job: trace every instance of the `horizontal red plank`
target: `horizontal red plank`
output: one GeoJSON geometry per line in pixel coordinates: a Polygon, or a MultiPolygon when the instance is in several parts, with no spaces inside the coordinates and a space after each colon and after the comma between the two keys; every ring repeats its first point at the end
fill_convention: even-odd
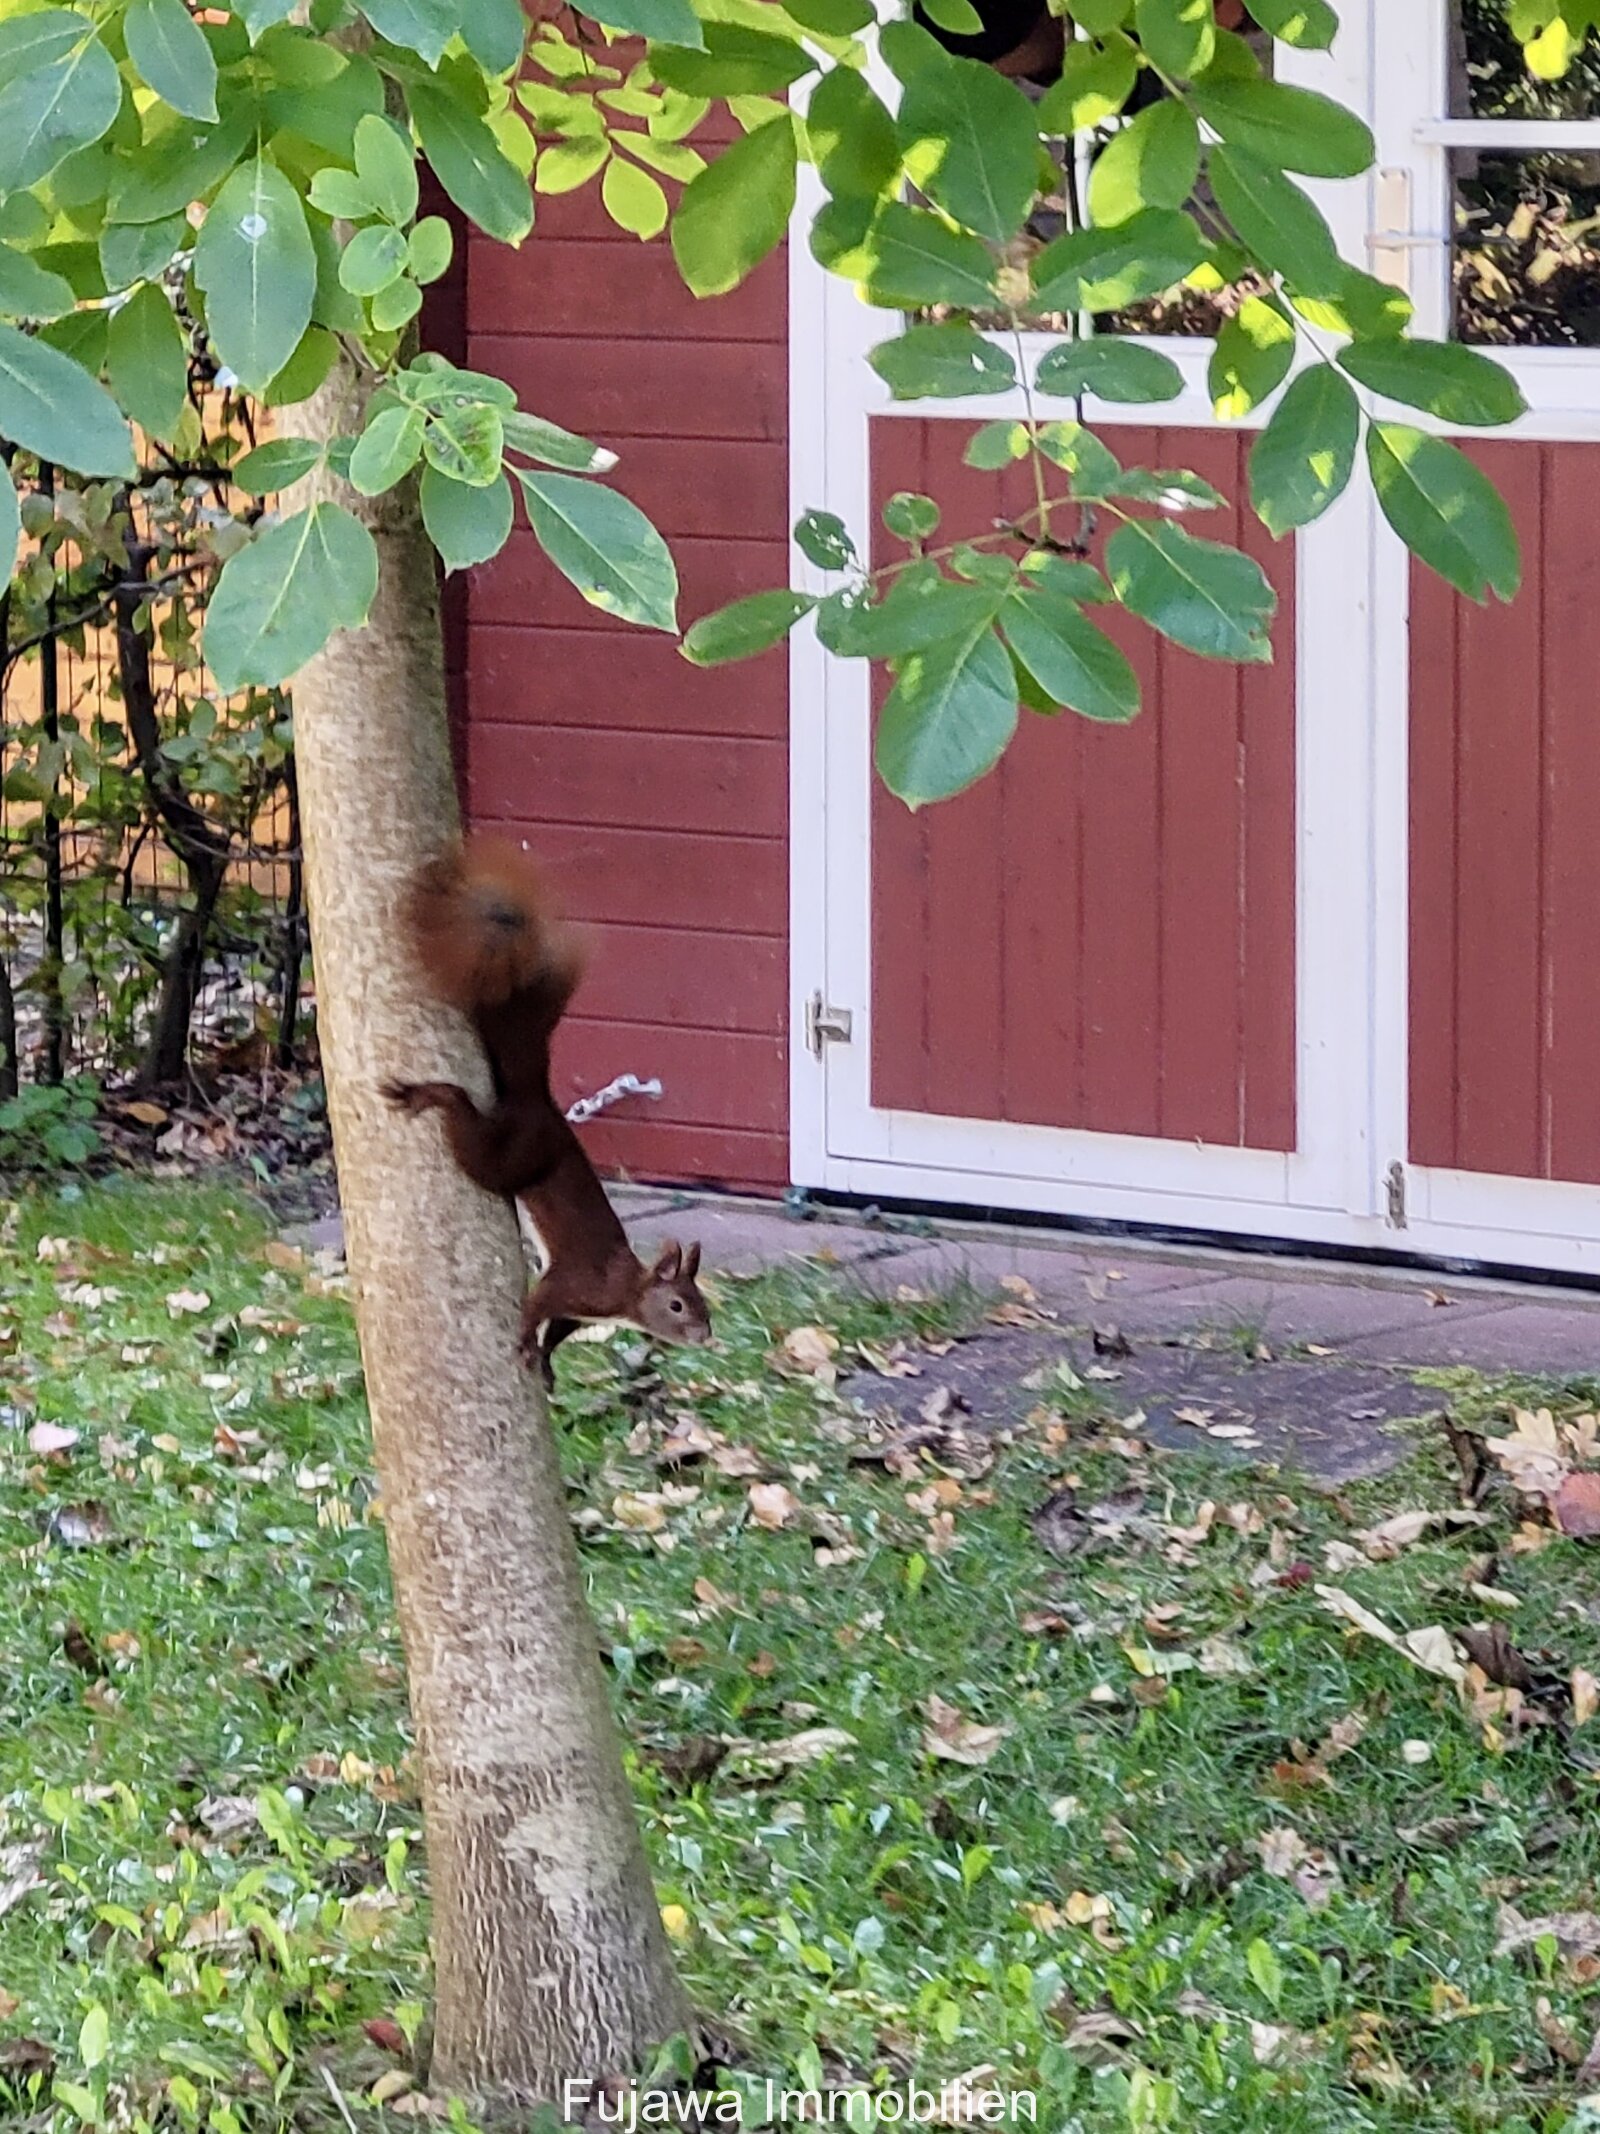
{"type": "Polygon", "coordinates": [[[527,725],[485,725],[480,718],[475,725],[470,758],[470,804],[475,814],[500,813],[517,795],[536,795],[541,819],[575,824],[783,835],[787,813],[787,759],[782,742],[701,737],[665,732],[578,730],[527,725]]]}
{"type": "Polygon", "coordinates": [[[570,1020],[561,1025],[553,1062],[553,1083],[558,1100],[566,1105],[624,1073],[661,1079],[664,1095],[658,1100],[630,1100],[664,1122],[780,1133],[786,1128],[787,1082],[786,1048],[781,1037],[721,1031],[570,1020]]]}
{"type": "MultiPolygon", "coordinates": [[[[608,1114],[583,1129],[585,1144],[603,1175],[640,1183],[687,1184],[776,1195],[790,1180],[787,1137],[614,1118],[608,1114]]],[[[693,1210],[686,1210],[683,1219],[684,1242],[693,1240],[693,1210]]]]}
{"type": "Polygon", "coordinates": [[[763,263],[737,291],[703,300],[687,290],[667,244],[609,243],[590,237],[553,237],[542,232],[522,251],[489,244],[473,252],[470,323],[473,334],[530,334],[782,342],[786,334],[787,308],[786,265],[780,254],[763,263]]]}
{"type": "Polygon", "coordinates": [[[697,928],[733,934],[785,935],[788,918],[787,850],[784,840],[655,830],[581,828],[538,821],[536,794],[529,793],[516,804],[519,811],[478,818],[479,826],[527,840],[544,862],[564,907],[575,919],[697,928]]]}
{"type": "Polygon", "coordinates": [[[619,463],[609,479],[632,499],[668,538],[702,535],[787,540],[789,530],[788,459],[783,443],[666,437],[628,440],[619,449],[619,463]]]}
{"type": "Polygon", "coordinates": [[[469,355],[472,366],[501,378],[516,390],[520,405],[609,445],[620,439],[660,436],[782,440],[787,432],[787,363],[783,348],[755,342],[663,342],[649,346],[604,338],[515,335],[479,331],[475,301],[469,355]]]}
{"type": "Polygon", "coordinates": [[[658,634],[617,627],[570,628],[555,624],[497,624],[475,620],[471,634],[471,700],[474,723],[588,727],[599,719],[614,726],[783,738],[787,729],[787,672],[785,652],[778,650],[751,661],[698,670],[682,659],[675,643],[658,634]]]}
{"type": "Polygon", "coordinates": [[[593,925],[588,928],[590,959],[575,1005],[576,1015],[601,1022],[663,1024],[689,1029],[738,1031],[781,1038],[787,1026],[788,947],[782,939],[661,927],[593,925]]]}
{"type": "MultiPolygon", "coordinates": [[[[518,531],[496,559],[482,568],[473,585],[472,613],[475,620],[502,623],[552,622],[573,630],[588,628],[615,630],[615,619],[587,603],[545,558],[531,535],[518,531]]],[[[789,557],[785,544],[685,538],[672,545],[681,585],[680,617],[684,624],[739,596],[788,584],[789,557]]]]}

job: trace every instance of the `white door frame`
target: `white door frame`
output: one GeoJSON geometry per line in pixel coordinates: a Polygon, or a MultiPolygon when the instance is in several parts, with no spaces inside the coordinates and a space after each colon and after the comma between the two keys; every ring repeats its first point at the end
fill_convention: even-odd
{"type": "MultiPolygon", "coordinates": [[[[1407,579],[1406,561],[1360,477],[1330,514],[1297,537],[1296,960],[1297,1147],[1291,1155],[1163,1139],[895,1112],[870,1103],[870,679],[863,663],[833,660],[803,627],[791,647],[791,1145],[795,1181],[826,1189],[1600,1272],[1600,1192],[1580,1234],[1583,1189],[1417,1171],[1406,1176],[1408,1227],[1391,1222],[1390,1167],[1407,1158],[1407,579]],[[816,1002],[850,1013],[850,1041],[808,1045],[816,1002]]],[[[1313,187],[1346,256],[1411,276],[1419,302],[1418,331],[1440,330],[1447,252],[1382,240],[1403,169],[1415,200],[1443,215],[1444,0],[1343,0],[1341,33],[1333,55],[1276,50],[1279,77],[1322,89],[1370,117],[1379,136],[1379,173],[1360,183],[1313,187]],[[1415,18],[1397,37],[1394,15],[1415,18]]],[[[790,249],[791,515],[813,506],[838,513],[866,553],[873,527],[866,427],[874,415],[971,421],[1024,415],[1022,392],[974,401],[894,403],[865,359],[874,343],[898,330],[898,315],[870,308],[812,260],[806,238],[820,192],[807,172],[790,249]]],[[[1505,435],[1600,437],[1600,365],[1538,350],[1514,360],[1535,411],[1505,435]]],[[[1095,424],[1210,425],[1206,342],[1159,340],[1184,373],[1183,395],[1154,409],[1091,402],[1095,424]]],[[[821,577],[795,551],[795,582],[821,589],[821,577]]],[[[1052,337],[1027,336],[1023,359],[1032,366],[1052,337]]]]}

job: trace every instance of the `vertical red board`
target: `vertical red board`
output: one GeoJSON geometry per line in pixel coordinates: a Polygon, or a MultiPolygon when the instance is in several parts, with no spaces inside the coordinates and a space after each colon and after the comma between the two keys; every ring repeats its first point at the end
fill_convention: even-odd
{"type": "Polygon", "coordinates": [[[1471,445],[1472,456],[1507,498],[1522,546],[1523,589],[1513,603],[1479,606],[1454,595],[1419,564],[1412,565],[1410,669],[1410,1155],[1414,1162],[1506,1176],[1600,1183],[1600,1079],[1594,1064],[1600,1036],[1600,881],[1593,861],[1593,826],[1600,811],[1600,753],[1593,710],[1600,632],[1592,591],[1600,544],[1592,533],[1600,445],[1495,441],[1471,445]]]}
{"type": "MultiPolygon", "coordinates": [[[[1129,728],[1027,713],[1000,767],[965,794],[912,816],[879,789],[873,798],[873,1102],[895,1109],[1285,1150],[1294,1146],[1295,765],[1293,546],[1270,543],[1244,508],[1246,439],[1226,432],[1118,428],[1111,441],[1127,464],[1184,465],[1210,480],[1230,502],[1197,531],[1245,543],[1268,571],[1280,594],[1274,666],[1242,671],[1179,651],[1113,608],[1097,614],[1140,673],[1145,710],[1129,728]]],[[[978,474],[964,465],[967,424],[895,415],[872,423],[873,495],[879,505],[899,487],[920,487],[942,506],[941,541],[986,531],[1025,502],[1020,473],[978,474]]]]}

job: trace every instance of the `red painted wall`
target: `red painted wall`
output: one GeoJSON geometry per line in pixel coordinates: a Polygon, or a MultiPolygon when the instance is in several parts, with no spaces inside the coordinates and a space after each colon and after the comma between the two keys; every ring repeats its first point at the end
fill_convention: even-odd
{"type": "MultiPolygon", "coordinates": [[[[637,1177],[773,1189],[787,1182],[787,668],[781,651],[753,664],[705,672],[690,667],[666,638],[616,625],[577,597],[520,527],[499,559],[472,576],[463,620],[470,714],[465,724],[465,788],[472,820],[522,836],[547,863],[573,916],[591,924],[594,959],[557,1053],[559,1092],[569,1097],[627,1071],[663,1080],[662,1101],[635,1100],[584,1130],[598,1162],[637,1177]]],[[[684,622],[741,593],[787,582],[787,316],[785,262],[775,257],[729,298],[700,303],[684,290],[664,239],[645,245],[613,228],[592,189],[538,203],[538,228],[521,252],[476,239],[468,250],[466,361],[513,383],[523,404],[617,451],[616,484],[654,518],[678,558],[684,622]]]]}
{"type": "MultiPolygon", "coordinates": [[[[1028,713],[1000,766],[960,798],[913,815],[877,785],[873,798],[874,1102],[913,1111],[1281,1149],[1295,1146],[1294,563],[1292,543],[1273,544],[1242,503],[1248,438],[1216,431],[1118,429],[1107,436],[1125,462],[1189,467],[1221,489],[1231,505],[1192,522],[1194,532],[1240,543],[1266,567],[1279,592],[1275,665],[1241,669],[1193,657],[1109,608],[1100,618],[1139,671],[1145,708],[1127,728],[1028,713]]],[[[932,493],[944,509],[940,541],[988,530],[1033,502],[1026,469],[984,474],[962,464],[968,424],[893,416],[873,422],[873,493],[880,502],[899,488],[932,493]]]]}
{"type": "Polygon", "coordinates": [[[1595,837],[1600,817],[1600,603],[1595,598],[1600,445],[1495,442],[1470,448],[1510,504],[1522,543],[1523,589],[1515,603],[1478,608],[1418,566],[1411,575],[1411,1158],[1417,1163],[1600,1185],[1600,876],[1595,837]]]}

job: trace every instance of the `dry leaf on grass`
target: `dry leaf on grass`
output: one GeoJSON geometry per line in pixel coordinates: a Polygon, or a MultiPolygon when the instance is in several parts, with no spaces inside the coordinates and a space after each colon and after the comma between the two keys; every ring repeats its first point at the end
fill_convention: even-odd
{"type": "Polygon", "coordinates": [[[65,1452],[78,1443],[80,1435],[78,1429],[41,1420],[31,1427],[26,1438],[29,1450],[41,1457],[65,1452]]]}
{"type": "Polygon", "coordinates": [[[1555,1499],[1555,1519],[1562,1532],[1574,1538],[1591,1539],[1600,1538],[1600,1472],[1582,1471],[1569,1474],[1561,1483],[1555,1499]]]}
{"type": "Polygon", "coordinates": [[[1577,1727],[1585,1726],[1600,1707],[1600,1680],[1586,1668],[1574,1667],[1570,1679],[1570,1689],[1572,1704],[1572,1724],[1577,1727]]]}
{"type": "Polygon", "coordinates": [[[831,1385],[837,1378],[836,1356],[839,1348],[838,1336],[818,1326],[803,1326],[791,1330],[784,1335],[779,1353],[782,1361],[792,1369],[831,1385]]]}
{"type": "Polygon", "coordinates": [[[1428,1626],[1397,1635],[1388,1625],[1343,1590],[1318,1583],[1314,1589],[1328,1611],[1342,1618],[1353,1628],[1381,1642],[1425,1671],[1462,1685],[1466,1678],[1465,1668],[1456,1656],[1449,1634],[1440,1626],[1428,1626]]]}
{"type": "Polygon", "coordinates": [[[1509,1905],[1501,1905],[1497,1915],[1498,1937],[1494,1953],[1498,1958],[1548,1938],[1553,1941],[1563,1960],[1600,1954],[1600,1915],[1585,1911],[1574,1911],[1526,1918],[1509,1905]]]}
{"type": "Polygon", "coordinates": [[[807,1729],[773,1742],[742,1740],[729,1744],[729,1763],[737,1770],[748,1770],[765,1766],[788,1768],[817,1761],[829,1755],[852,1750],[856,1745],[855,1737],[843,1729],[831,1726],[807,1729]]]}
{"type": "Polygon", "coordinates": [[[1013,1729],[1008,1725],[984,1725],[968,1720],[955,1708],[935,1694],[926,1699],[924,1710],[930,1723],[923,1731],[922,1742],[925,1753],[960,1764],[975,1767],[987,1764],[1013,1729]]]}
{"type": "Polygon", "coordinates": [[[778,1530],[787,1526],[803,1509],[801,1501],[786,1485],[775,1482],[758,1482],[750,1485],[747,1495],[751,1517],[759,1525],[769,1530],[778,1530]]]}
{"type": "Polygon", "coordinates": [[[199,1314],[210,1308],[211,1300],[209,1294],[203,1291],[180,1289],[168,1294],[165,1299],[166,1306],[171,1317],[178,1318],[182,1316],[199,1314]]]}
{"type": "Polygon", "coordinates": [[[38,1864],[44,1853],[43,1841],[29,1841],[0,1847],[0,1915],[7,1913],[30,1891],[39,1884],[38,1864]]]}

